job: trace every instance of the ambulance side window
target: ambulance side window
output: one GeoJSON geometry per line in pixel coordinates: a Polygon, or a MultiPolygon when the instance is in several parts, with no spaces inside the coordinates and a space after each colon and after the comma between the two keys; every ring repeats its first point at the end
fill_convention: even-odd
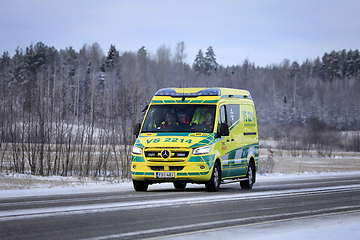
{"type": "Polygon", "coordinates": [[[227,122],[226,113],[226,109],[225,105],[224,105],[220,107],[219,112],[218,126],[217,133],[217,138],[219,138],[223,136],[229,136],[229,130],[227,122]]]}
{"type": "Polygon", "coordinates": [[[227,121],[229,127],[231,126],[239,120],[240,114],[240,106],[236,104],[228,104],[230,105],[226,105],[227,121]]]}
{"type": "Polygon", "coordinates": [[[224,105],[220,107],[219,116],[219,125],[220,127],[221,123],[227,123],[226,118],[226,110],[224,105]]]}
{"type": "Polygon", "coordinates": [[[226,124],[230,127],[231,126],[239,120],[240,114],[240,109],[239,105],[233,104],[227,104],[229,105],[224,105],[220,107],[219,118],[219,125],[220,127],[221,123],[228,123],[226,124]]]}

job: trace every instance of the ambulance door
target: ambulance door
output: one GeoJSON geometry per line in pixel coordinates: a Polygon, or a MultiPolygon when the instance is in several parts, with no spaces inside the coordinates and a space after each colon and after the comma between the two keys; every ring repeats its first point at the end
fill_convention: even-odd
{"type": "Polygon", "coordinates": [[[221,142],[222,146],[222,167],[223,165],[222,173],[222,177],[225,178],[233,177],[238,175],[237,168],[237,164],[236,159],[241,157],[237,151],[240,139],[239,138],[239,124],[240,106],[237,104],[228,104],[220,107],[220,116],[221,122],[226,123],[229,127],[229,136],[225,137],[221,142]]]}
{"type": "MultiPolygon", "coordinates": [[[[221,156],[222,166],[222,178],[226,178],[230,176],[230,169],[228,163],[228,154],[231,148],[231,145],[230,136],[222,136],[220,140],[217,144],[219,145],[217,148],[221,156]]],[[[227,119],[226,107],[227,106],[223,105],[219,108],[218,128],[220,128],[221,124],[228,124],[227,119]]]]}
{"type": "Polygon", "coordinates": [[[227,119],[230,131],[228,160],[228,164],[230,171],[228,175],[230,177],[234,177],[241,176],[245,174],[245,170],[241,162],[242,155],[242,151],[241,147],[243,142],[243,136],[241,131],[242,127],[240,119],[240,104],[227,104],[226,107],[227,119]]]}

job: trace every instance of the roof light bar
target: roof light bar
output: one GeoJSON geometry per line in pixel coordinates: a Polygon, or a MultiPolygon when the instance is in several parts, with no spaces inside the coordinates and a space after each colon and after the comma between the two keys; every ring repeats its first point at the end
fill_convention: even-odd
{"type": "Polygon", "coordinates": [[[162,96],[181,97],[189,97],[208,96],[220,96],[221,94],[220,90],[215,88],[210,88],[201,90],[197,92],[192,93],[188,93],[176,92],[175,89],[167,88],[163,89],[160,89],[160,90],[156,92],[155,96],[162,96]]]}

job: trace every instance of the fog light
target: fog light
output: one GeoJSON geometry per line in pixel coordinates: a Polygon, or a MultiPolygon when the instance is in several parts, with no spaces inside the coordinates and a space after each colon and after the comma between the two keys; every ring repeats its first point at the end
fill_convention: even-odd
{"type": "Polygon", "coordinates": [[[205,167],[206,166],[202,165],[201,164],[200,169],[205,169],[205,167]]]}
{"type": "Polygon", "coordinates": [[[136,165],[133,165],[133,169],[136,169],[136,165]]]}

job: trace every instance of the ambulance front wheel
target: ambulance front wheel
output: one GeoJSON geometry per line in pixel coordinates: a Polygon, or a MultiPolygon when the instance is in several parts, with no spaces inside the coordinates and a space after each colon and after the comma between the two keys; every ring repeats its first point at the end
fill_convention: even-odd
{"type": "Polygon", "coordinates": [[[252,162],[250,162],[248,168],[248,170],[246,180],[240,182],[240,185],[242,189],[252,189],[254,183],[255,175],[255,169],[252,162]]]}
{"type": "Polygon", "coordinates": [[[220,172],[220,168],[218,164],[219,163],[215,163],[212,174],[211,178],[205,185],[208,192],[217,192],[219,190],[221,178],[220,172]]]}
{"type": "Polygon", "coordinates": [[[133,179],[133,186],[136,192],[137,191],[147,191],[148,187],[148,183],[144,181],[138,181],[133,179]]]}

